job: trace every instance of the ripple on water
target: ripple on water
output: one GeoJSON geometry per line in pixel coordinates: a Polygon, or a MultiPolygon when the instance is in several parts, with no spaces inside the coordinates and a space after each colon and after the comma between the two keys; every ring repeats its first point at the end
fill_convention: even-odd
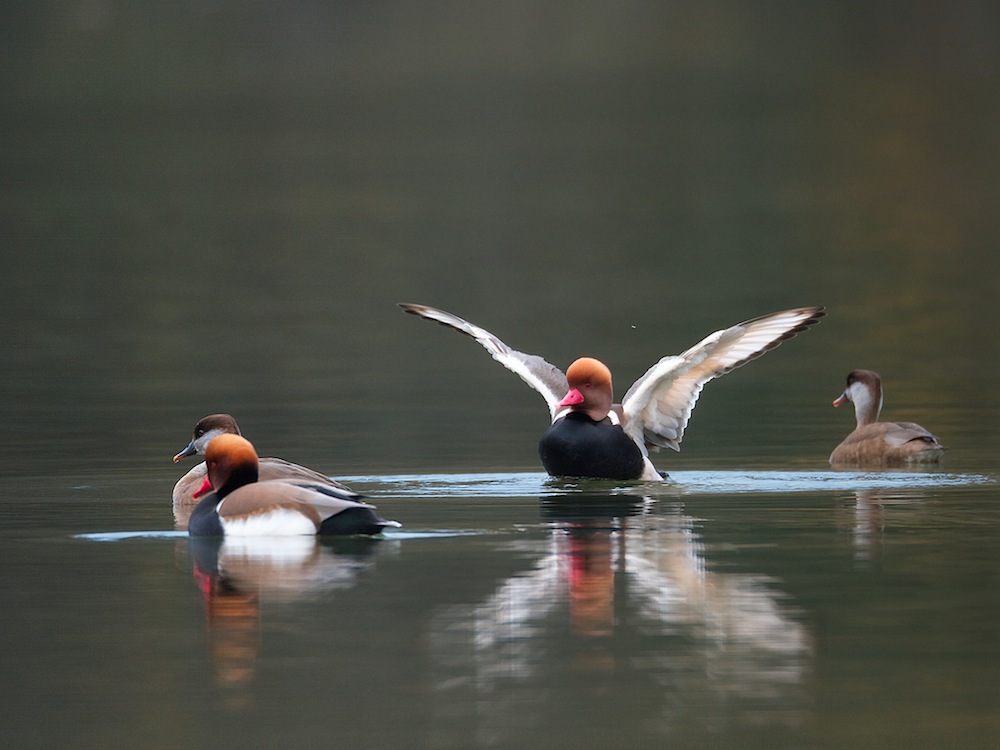
{"type": "Polygon", "coordinates": [[[138,530],[136,531],[96,532],[75,534],[75,538],[98,542],[115,542],[139,539],[168,539],[187,538],[189,533],[185,530],[138,530]]]}
{"type": "Polygon", "coordinates": [[[602,480],[561,480],[539,473],[425,474],[341,477],[369,497],[553,497],[577,494],[612,494],[674,497],[702,494],[768,493],[874,490],[972,486],[996,483],[994,478],[982,475],[927,472],[817,471],[679,471],[670,473],[668,481],[662,483],[642,482],[621,483],[602,480]]]}
{"type": "MultiPolygon", "coordinates": [[[[662,483],[642,482],[625,483],[602,480],[568,480],[556,479],[540,473],[424,474],[341,477],[369,498],[471,497],[486,498],[520,497],[600,499],[605,500],[619,496],[622,500],[690,497],[700,495],[814,492],[846,492],[880,490],[895,491],[995,484],[997,479],[985,475],[925,472],[771,471],[679,471],[671,473],[668,481],[662,483]]],[[[140,539],[166,539],[187,538],[187,530],[143,530],[134,531],[97,532],[77,534],[76,538],[97,542],[116,542],[140,539]]],[[[410,530],[405,529],[384,531],[383,538],[397,540],[484,534],[481,530],[430,529],[410,530]]]]}

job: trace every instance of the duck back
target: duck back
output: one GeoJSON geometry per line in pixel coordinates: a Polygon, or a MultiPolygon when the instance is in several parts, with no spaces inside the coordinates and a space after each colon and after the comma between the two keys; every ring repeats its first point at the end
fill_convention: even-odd
{"type": "Polygon", "coordinates": [[[914,423],[875,422],[857,428],[833,451],[829,460],[832,465],[862,466],[869,465],[897,465],[935,463],[942,459],[946,450],[936,437],[924,428],[914,423]]]}

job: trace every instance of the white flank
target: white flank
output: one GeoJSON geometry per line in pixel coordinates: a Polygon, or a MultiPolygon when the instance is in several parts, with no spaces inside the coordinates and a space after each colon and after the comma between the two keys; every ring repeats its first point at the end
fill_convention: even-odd
{"type": "Polygon", "coordinates": [[[295,535],[314,535],[317,529],[314,523],[300,512],[283,508],[275,508],[269,511],[251,515],[222,519],[224,532],[227,537],[234,536],[253,537],[295,535]]]}

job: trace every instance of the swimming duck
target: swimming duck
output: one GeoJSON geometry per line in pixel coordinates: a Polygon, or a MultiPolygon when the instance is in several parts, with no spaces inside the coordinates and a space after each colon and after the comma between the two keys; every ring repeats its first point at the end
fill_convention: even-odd
{"type": "Polygon", "coordinates": [[[849,401],[854,403],[857,426],[834,450],[828,461],[834,465],[884,465],[937,462],[942,459],[946,450],[934,435],[918,424],[907,422],[879,422],[878,418],[883,404],[881,377],[871,370],[856,369],[847,376],[847,388],[833,403],[836,408],[849,401]]]}
{"type": "Polygon", "coordinates": [[[696,402],[705,383],[743,365],[816,323],[825,313],[822,307],[802,307],[758,317],[716,332],[681,354],[663,357],[629,388],[620,404],[614,404],[611,372],[606,365],[588,356],[574,361],[565,373],[542,358],[514,350],[490,332],[447,312],[420,304],[399,303],[405,312],[448,326],[477,340],[498,362],[517,374],[543,396],[549,408],[551,424],[539,441],[539,455],[544,469],[553,476],[659,481],[665,477],[651,463],[648,451],[666,447],[679,451],[683,434],[696,402]]]}
{"type": "MultiPolygon", "coordinates": [[[[306,480],[315,483],[328,485],[341,491],[341,497],[348,499],[360,499],[360,495],[344,485],[312,469],[277,458],[266,457],[259,460],[259,472],[260,480],[285,479],[306,480]]],[[[212,414],[203,418],[195,425],[192,438],[187,446],[172,458],[175,463],[183,458],[195,454],[204,455],[206,448],[213,439],[224,434],[242,435],[234,417],[228,414],[212,414]]],[[[175,512],[183,513],[184,507],[197,503],[192,494],[204,483],[206,475],[206,464],[202,462],[194,467],[177,481],[173,489],[172,496],[175,512]]]]}
{"type": "Polygon", "coordinates": [[[190,515],[188,527],[190,536],[269,536],[315,534],[328,535],[379,534],[384,528],[400,524],[380,518],[373,506],[346,497],[337,489],[326,484],[297,479],[259,481],[259,459],[251,443],[241,436],[223,433],[211,441],[206,448],[207,477],[193,495],[199,502],[190,515]]]}

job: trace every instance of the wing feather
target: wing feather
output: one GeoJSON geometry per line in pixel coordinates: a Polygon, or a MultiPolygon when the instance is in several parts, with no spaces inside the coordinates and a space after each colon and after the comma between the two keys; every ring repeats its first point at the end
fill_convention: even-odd
{"type": "Polygon", "coordinates": [[[218,513],[224,518],[253,514],[276,506],[291,508],[298,508],[310,516],[315,516],[318,522],[345,510],[358,507],[373,508],[374,506],[345,497],[330,486],[314,483],[304,480],[269,480],[244,485],[225,497],[219,506],[218,513]]]}
{"type": "Polygon", "coordinates": [[[565,375],[560,369],[538,356],[528,354],[514,350],[488,331],[446,311],[423,305],[406,303],[397,304],[403,311],[435,322],[458,331],[474,339],[484,347],[497,362],[518,375],[531,387],[540,393],[545,400],[550,412],[550,416],[554,417],[558,403],[569,390],[565,375]]]}
{"type": "Polygon", "coordinates": [[[667,447],[678,450],[692,411],[705,384],[709,381],[733,370],[760,356],[817,322],[825,313],[821,307],[805,307],[764,315],[713,333],[680,355],[663,357],[629,388],[622,402],[625,421],[623,429],[636,440],[654,447],[667,447]]]}

